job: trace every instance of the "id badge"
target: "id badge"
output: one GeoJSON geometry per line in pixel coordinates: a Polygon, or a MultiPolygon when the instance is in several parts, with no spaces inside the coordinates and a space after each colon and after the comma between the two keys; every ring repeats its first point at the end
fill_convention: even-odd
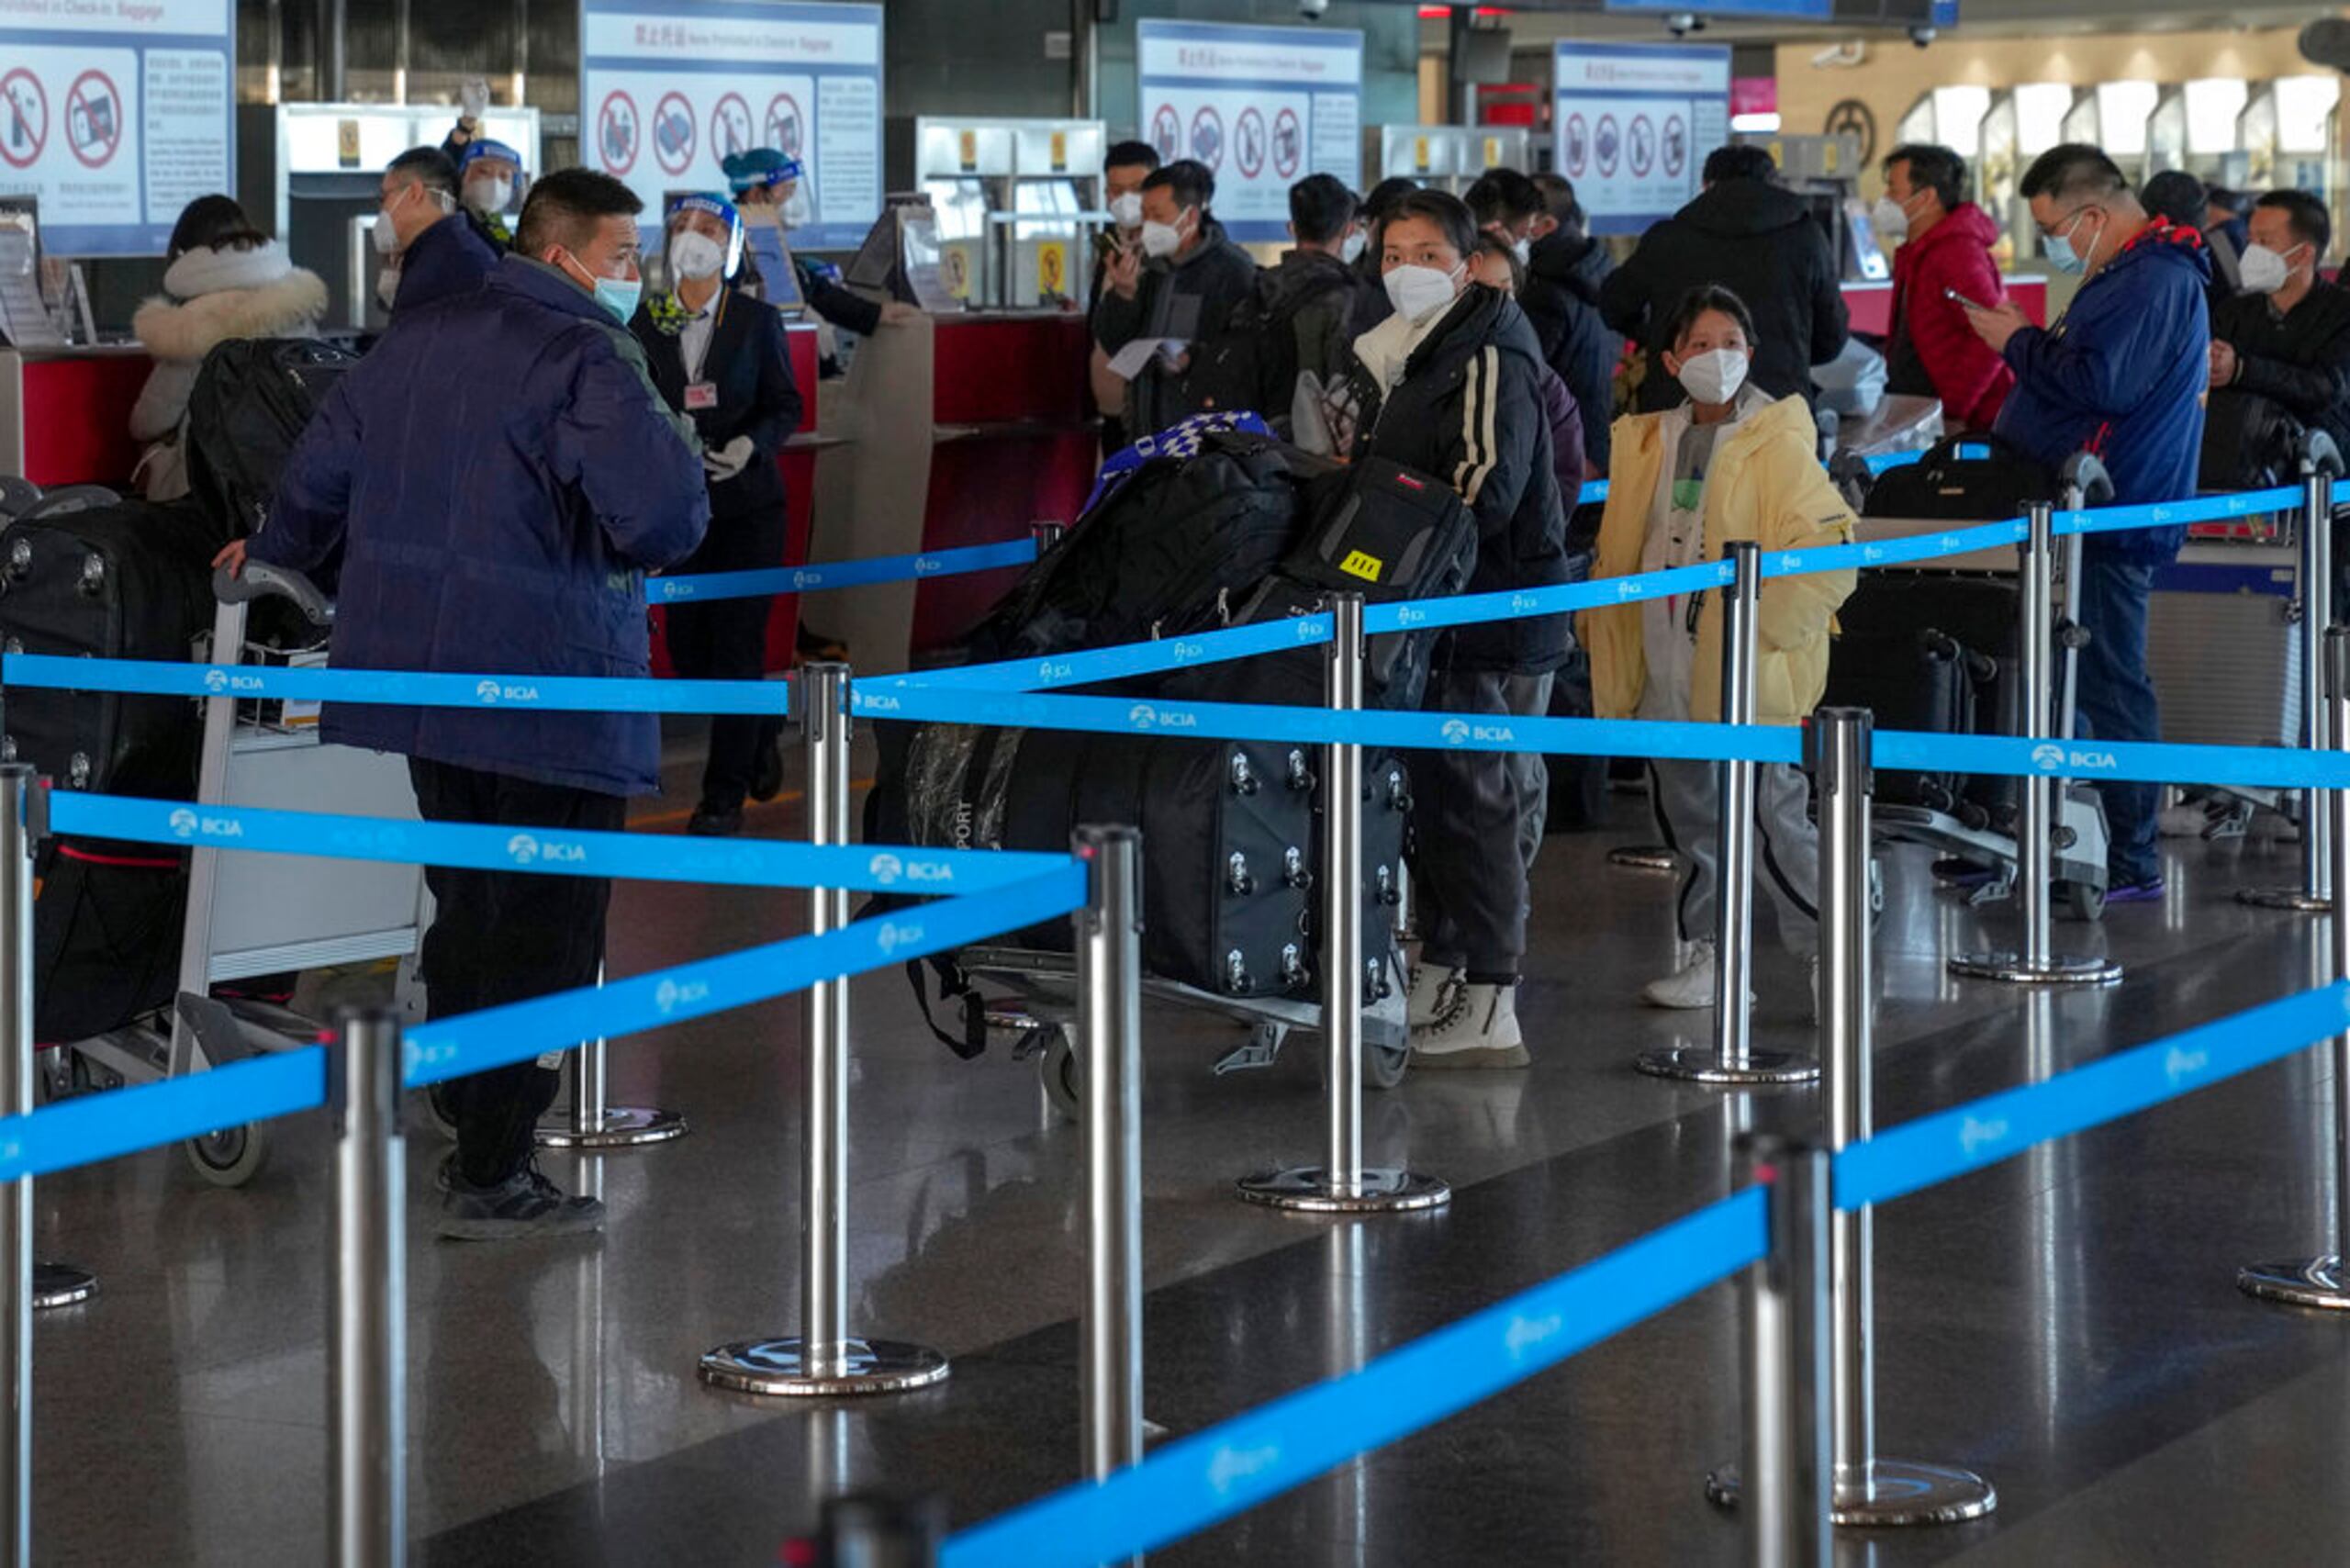
{"type": "Polygon", "coordinates": [[[714,383],[703,381],[688,384],[684,389],[684,408],[689,411],[708,410],[716,408],[718,401],[718,393],[714,383]]]}

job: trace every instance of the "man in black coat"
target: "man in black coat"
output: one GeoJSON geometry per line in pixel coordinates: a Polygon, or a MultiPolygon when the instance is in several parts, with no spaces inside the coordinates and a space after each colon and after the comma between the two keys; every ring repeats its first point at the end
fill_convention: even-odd
{"type": "Polygon", "coordinates": [[[1532,183],[1542,194],[1552,228],[1532,240],[1528,267],[1530,285],[1519,300],[1542,345],[1546,359],[1574,397],[1582,421],[1586,462],[1600,474],[1606,473],[1610,458],[1615,371],[1622,353],[1623,338],[1606,324],[1600,307],[1601,291],[1615,268],[1604,244],[1585,233],[1585,217],[1571,182],[1561,175],[1548,173],[1532,176],[1532,183]]]}
{"type": "MultiPolygon", "coordinates": [[[[2289,414],[2306,429],[2323,430],[2350,453],[2350,295],[2317,275],[2332,238],[2329,215],[2322,203],[2303,191],[2279,190],[2259,197],[2249,218],[2250,241],[2240,261],[2246,290],[2216,306],[2212,311],[2206,457],[2232,457],[2248,469],[2268,454],[2215,451],[2256,424],[2255,400],[2265,400],[2289,414]]],[[[2203,482],[2236,485],[2237,476],[2207,474],[2203,482]]]]}
{"type": "Polygon", "coordinates": [[[1602,286],[1601,305],[1606,326],[1640,342],[1648,364],[1637,401],[1639,411],[1659,411],[1682,400],[1679,386],[1662,368],[1656,334],[1688,292],[1703,285],[1725,286],[1750,305],[1760,330],[1748,379],[1769,393],[1817,400],[1809,367],[1833,360],[1847,342],[1848,317],[1829,239],[1803,197],[1777,185],[1775,164],[1763,148],[1729,145],[1709,154],[1703,172],[1705,190],[1673,217],[1650,228],[1632,257],[1602,286]]]}
{"type": "Polygon", "coordinates": [[[1229,240],[1210,211],[1214,191],[1214,174],[1196,160],[1180,160],[1152,172],[1144,182],[1141,254],[1113,253],[1104,263],[1105,291],[1093,314],[1097,342],[1113,357],[1136,340],[1166,340],[1181,346],[1150,356],[1129,382],[1126,423],[1130,440],[1152,435],[1201,410],[1187,377],[1200,349],[1225,332],[1235,309],[1255,294],[1259,270],[1251,256],[1229,240]]]}
{"type": "MultiPolygon", "coordinates": [[[[743,223],[733,206],[719,196],[697,195],[673,202],[666,231],[671,294],[649,297],[629,324],[643,349],[655,386],[665,400],[692,421],[703,443],[711,521],[701,546],[675,570],[678,576],[781,566],[786,546],[787,497],[776,457],[801,418],[802,400],[790,372],[785,323],[777,310],[722,282],[740,258],[743,223]]],[[[703,835],[729,835],[741,831],[745,799],[771,800],[781,787],[780,721],[767,716],[723,715],[713,718],[700,794],[688,831],[703,835]]],[[[770,596],[671,605],[666,611],[666,645],[678,674],[688,678],[757,679],[765,674],[770,596]]]]}

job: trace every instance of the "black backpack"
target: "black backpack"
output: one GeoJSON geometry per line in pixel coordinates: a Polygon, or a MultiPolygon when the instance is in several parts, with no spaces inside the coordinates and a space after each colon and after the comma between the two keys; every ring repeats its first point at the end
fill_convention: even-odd
{"type": "Polygon", "coordinates": [[[1202,411],[1256,411],[1287,430],[1300,367],[1295,320],[1304,308],[1348,286],[1343,279],[1331,278],[1315,286],[1292,290],[1284,298],[1277,285],[1278,274],[1261,273],[1256,289],[1232,311],[1224,331],[1197,351],[1184,384],[1190,402],[1202,411]]]}
{"type": "Polygon", "coordinates": [[[1867,495],[1864,515],[1874,518],[1928,519],[1959,521],[1996,521],[2021,516],[2030,501],[2056,501],[2059,486],[2045,465],[1994,434],[1970,433],[1943,440],[1913,464],[1892,468],[1877,478],[1867,495]]]}
{"type": "Polygon", "coordinates": [[[2300,420],[2272,398],[2233,388],[2219,388],[2209,397],[2199,465],[2199,487],[2205,490],[2253,490],[2296,483],[2307,430],[2300,420]]]}
{"type": "Polygon", "coordinates": [[[190,397],[185,438],[191,488],[227,540],[257,532],[292,447],[338,378],[357,363],[358,356],[338,345],[312,339],[254,339],[222,342],[207,353],[190,397]]]}

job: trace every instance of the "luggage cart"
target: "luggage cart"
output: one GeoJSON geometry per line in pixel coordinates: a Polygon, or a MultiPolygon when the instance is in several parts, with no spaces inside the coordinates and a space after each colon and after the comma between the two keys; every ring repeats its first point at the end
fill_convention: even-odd
{"type": "MultiPolygon", "coordinates": [[[[1965,814],[1919,805],[1884,802],[1873,810],[1875,832],[1881,838],[1926,844],[1942,854],[1990,868],[1992,879],[1972,891],[1969,902],[1979,906],[2012,898],[2020,866],[2015,834],[1965,814]]],[[[2108,829],[2101,801],[2092,785],[2068,780],[2058,805],[2053,892],[2055,905],[2083,922],[2101,919],[2108,888],[2108,829]]],[[[2056,679],[2057,738],[2068,741],[2075,735],[2078,651],[2087,639],[2078,623],[2083,536],[2075,533],[2062,541],[2056,645],[2060,652],[2056,679]]],[[[2097,459],[2082,454],[2068,461],[2061,477],[2059,510],[2076,510],[2110,501],[2110,482],[2097,459]]],[[[2014,558],[2004,550],[1989,550],[1919,566],[1916,570],[2012,576],[2017,569],[2014,558]]],[[[1886,541],[1949,531],[1952,520],[1862,519],[1858,537],[1864,541],[1886,541]]]]}
{"type": "MultiPolygon", "coordinates": [[[[1042,1092],[1061,1117],[1080,1121],[1084,1103],[1080,1072],[1084,1044],[1079,1034],[1077,980],[1074,955],[1017,947],[983,946],[966,949],[954,957],[956,965],[973,983],[987,982],[1003,988],[1002,996],[983,1002],[989,1028],[1013,1036],[1013,1060],[1035,1059],[1042,1092]]],[[[1225,996],[1186,984],[1147,977],[1142,981],[1144,995],[1242,1025],[1250,1037],[1217,1059],[1211,1070],[1216,1076],[1273,1066],[1292,1033],[1319,1033],[1322,1006],[1315,1002],[1225,996]]],[[[1371,1088],[1389,1089],[1401,1084],[1407,1070],[1409,1047],[1404,983],[1398,961],[1391,955],[1389,982],[1379,1002],[1364,1006],[1364,1082],[1371,1088]]]]}
{"type": "MultiPolygon", "coordinates": [[[[397,959],[396,992],[410,1018],[420,1015],[415,965],[429,907],[420,867],[277,855],[229,855],[200,844],[192,848],[175,1002],[168,1014],[60,1047],[47,1064],[52,1095],[176,1078],[264,1052],[295,1048],[316,1041],[320,1025],[282,1004],[219,990],[259,976],[397,959]]],[[[313,726],[261,710],[241,712],[236,695],[205,697],[196,806],[227,805],[311,811],[329,801],[338,812],[413,821],[418,815],[404,757],[322,743],[313,726]]],[[[331,624],[333,606],[300,574],[250,562],[240,578],[214,576],[217,608],[211,644],[215,664],[243,663],[251,603],[266,598],[286,600],[320,633],[331,624]]],[[[225,1187],[243,1186],[263,1168],[270,1148],[267,1129],[258,1123],[227,1128],[184,1145],[192,1167],[207,1182],[225,1187]]]]}

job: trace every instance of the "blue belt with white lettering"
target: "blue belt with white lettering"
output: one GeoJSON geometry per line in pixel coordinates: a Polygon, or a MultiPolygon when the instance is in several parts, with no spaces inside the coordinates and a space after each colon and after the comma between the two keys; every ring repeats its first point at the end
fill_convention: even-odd
{"type": "Polygon", "coordinates": [[[1038,550],[1033,538],[934,552],[832,563],[647,579],[648,597],[655,603],[708,602],[744,598],[828,590],[926,578],[1031,565],[1038,550]]]}
{"type": "Polygon", "coordinates": [[[0,656],[0,686],[198,698],[222,697],[462,709],[785,716],[789,711],[789,689],[783,682],[754,680],[657,680],[648,678],[599,678],[205,665],[169,661],[94,658],[12,653],[0,656]]]}

